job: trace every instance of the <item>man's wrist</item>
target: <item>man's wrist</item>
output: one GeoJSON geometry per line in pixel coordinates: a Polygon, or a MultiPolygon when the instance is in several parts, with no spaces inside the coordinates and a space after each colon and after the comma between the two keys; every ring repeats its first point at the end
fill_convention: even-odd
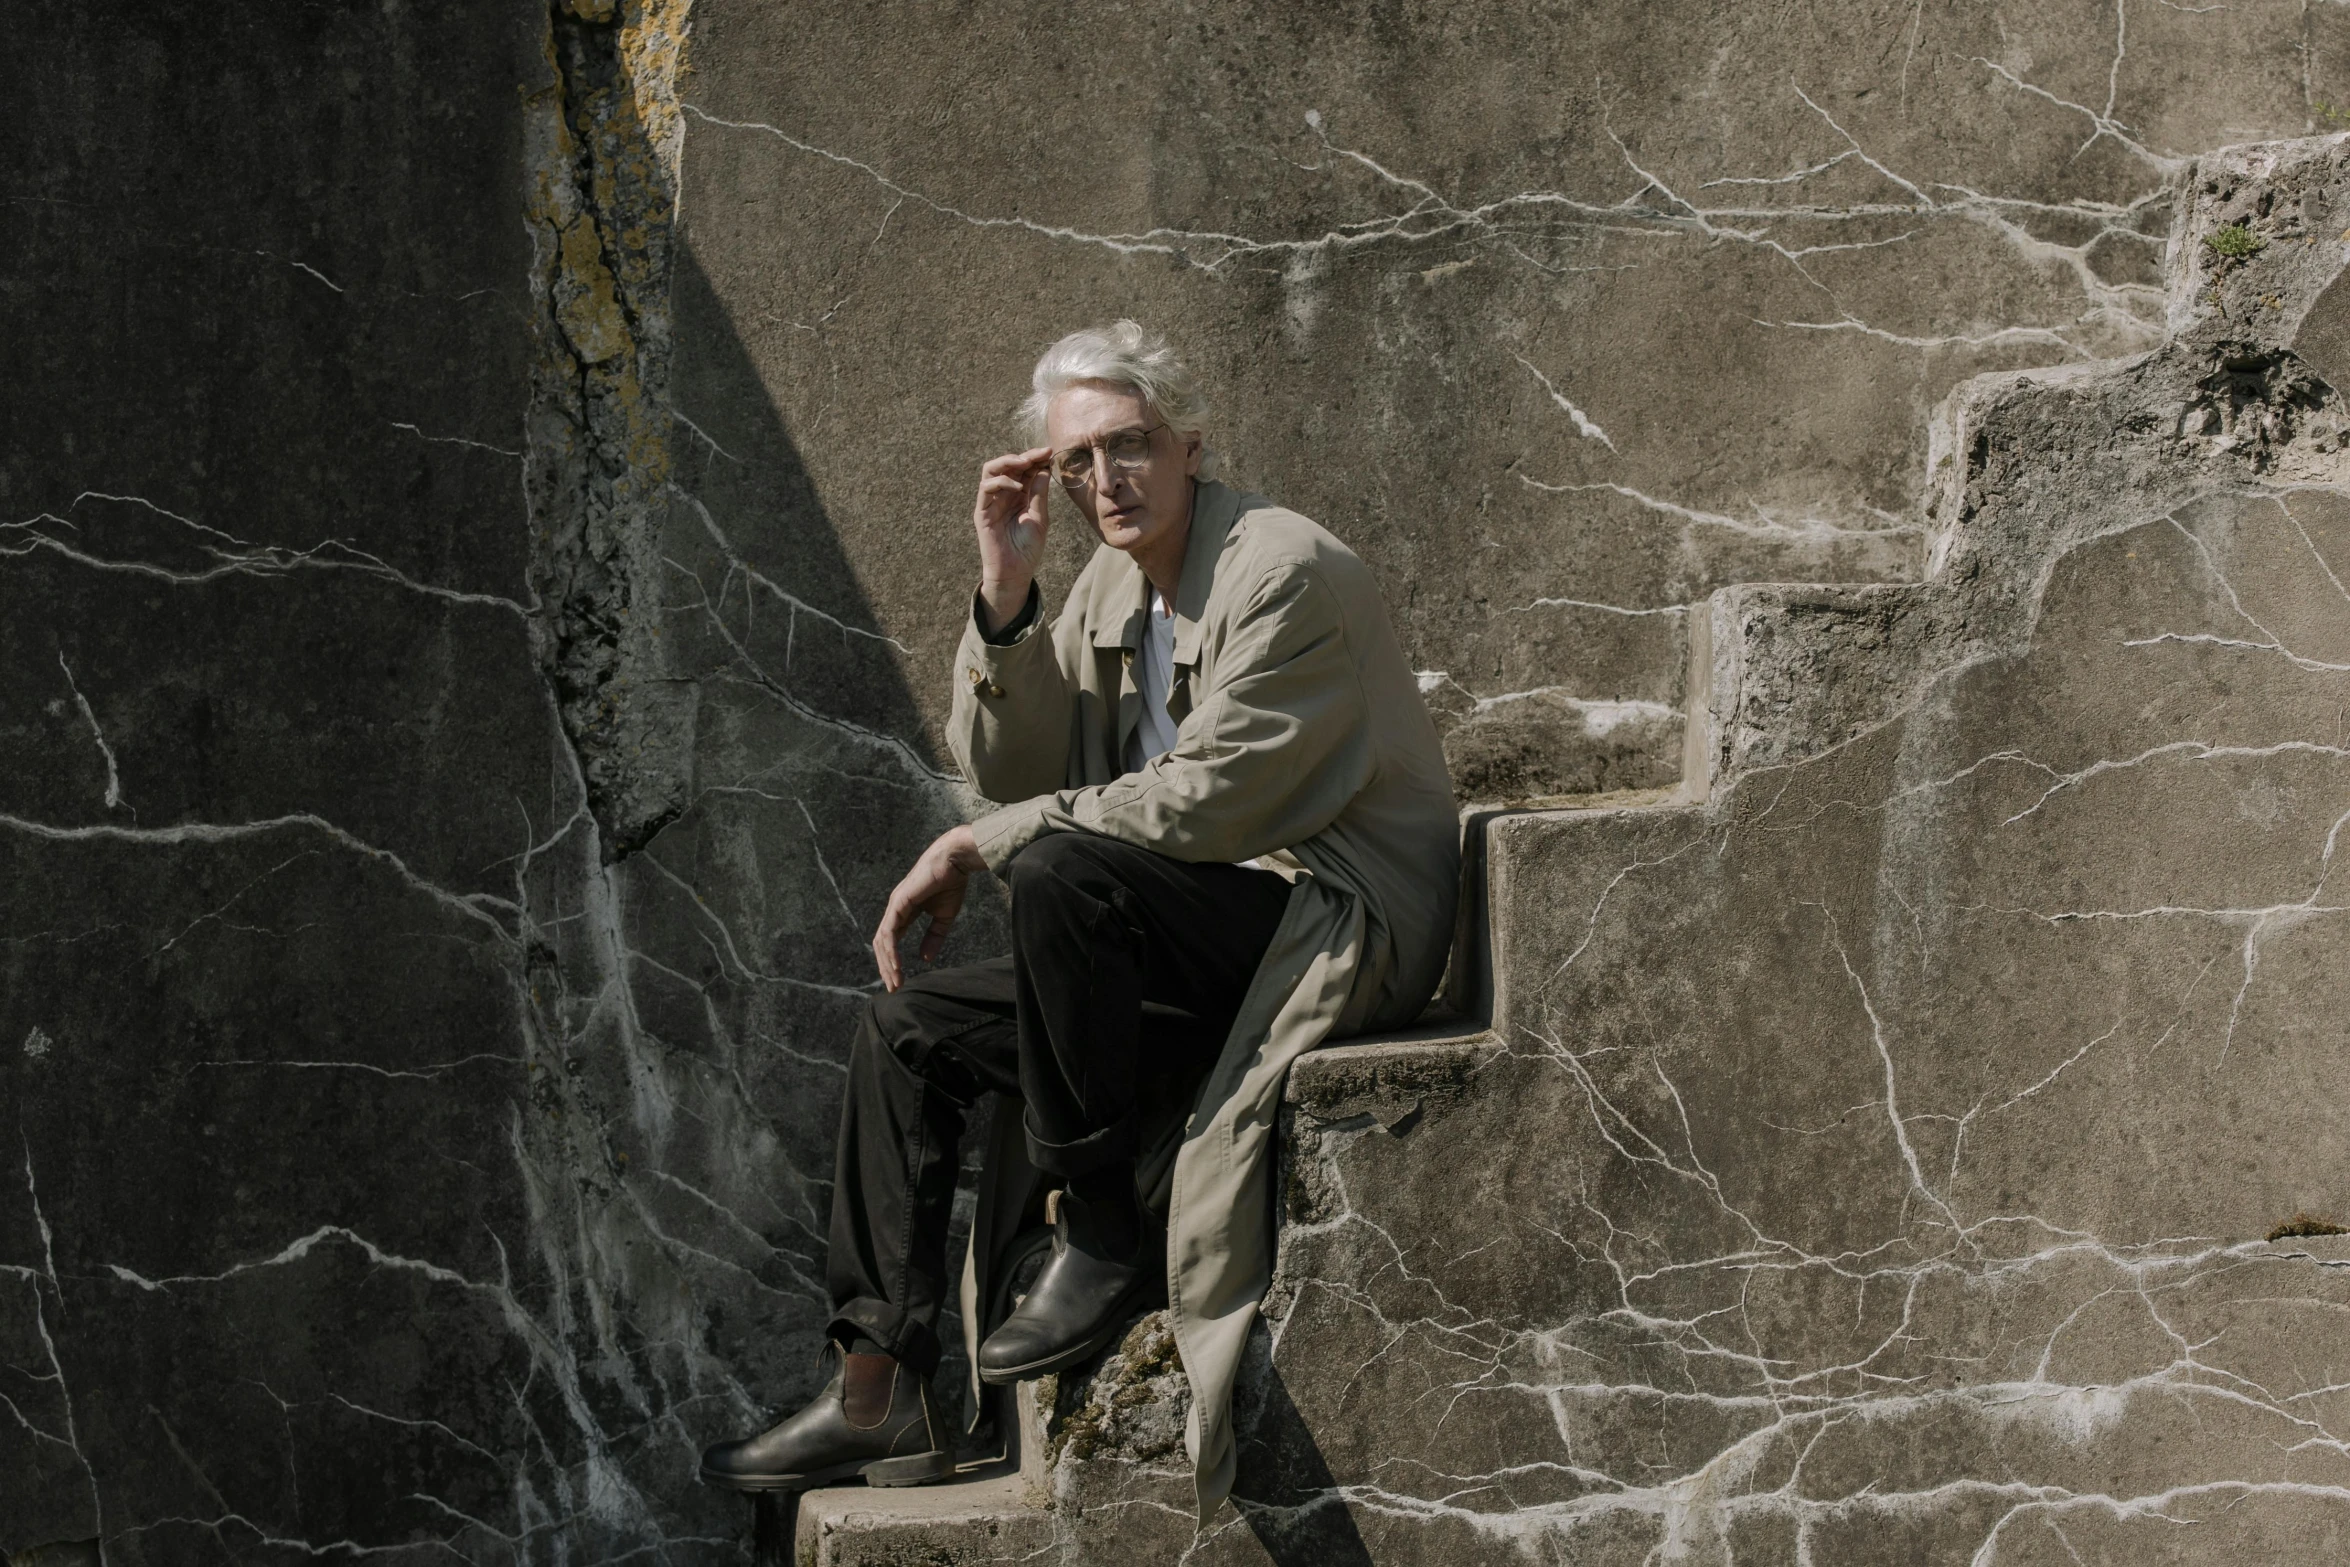
{"type": "Polygon", "coordinates": [[[977,604],[980,634],[984,640],[994,641],[1006,639],[1027,616],[1035,590],[1034,578],[1013,588],[1009,583],[983,581],[978,591],[977,604]]]}
{"type": "Polygon", "coordinates": [[[967,823],[951,828],[945,837],[948,860],[954,867],[967,873],[978,873],[987,869],[987,864],[978,847],[975,834],[967,823]]]}

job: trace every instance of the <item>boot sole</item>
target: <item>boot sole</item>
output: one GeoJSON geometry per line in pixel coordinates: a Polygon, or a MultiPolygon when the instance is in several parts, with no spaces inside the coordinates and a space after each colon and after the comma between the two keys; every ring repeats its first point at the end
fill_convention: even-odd
{"type": "Polygon", "coordinates": [[[981,1383],[992,1386],[1006,1386],[1067,1370],[1093,1357],[1123,1329],[1136,1306],[1149,1298],[1159,1281],[1146,1275],[1105,1315],[1102,1325],[1085,1339],[1068,1348],[1024,1365],[1007,1368],[980,1367],[978,1373],[981,1383]]]}
{"type": "Polygon", "coordinates": [[[951,1478],[957,1469],[953,1455],[941,1449],[926,1453],[865,1461],[853,1461],[802,1474],[776,1475],[729,1474],[702,1468],[699,1479],[713,1486],[751,1494],[807,1491],[861,1478],[870,1486],[889,1488],[909,1487],[934,1483],[951,1478]]]}

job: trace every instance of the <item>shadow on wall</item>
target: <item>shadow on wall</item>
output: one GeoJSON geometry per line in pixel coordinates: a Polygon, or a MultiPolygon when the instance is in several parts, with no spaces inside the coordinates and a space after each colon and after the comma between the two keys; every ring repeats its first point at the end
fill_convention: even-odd
{"type": "MultiPolygon", "coordinates": [[[[1341,1487],[1271,1357],[1261,1349],[1251,1355],[1251,1373],[1246,1385],[1256,1402],[1240,1453],[1233,1503],[1276,1567],[1369,1567],[1373,1559],[1341,1487]]],[[[1261,1333],[1257,1344],[1270,1349],[1261,1333]]]]}
{"type": "MultiPolygon", "coordinates": [[[[908,687],[902,645],[880,634],[870,598],[842,547],[837,529],[735,321],[686,241],[678,248],[673,283],[675,350],[671,403],[684,412],[675,439],[679,490],[690,497],[685,513],[672,519],[669,543],[721,541],[730,566],[716,583],[697,570],[715,613],[738,639],[711,663],[716,676],[731,662],[771,685],[771,694],[810,720],[833,727],[850,750],[898,751],[900,765],[934,783],[946,778],[908,687]]],[[[673,577],[662,600],[675,607],[692,584],[673,577]]],[[[946,679],[943,671],[911,671],[914,678],[946,679]]]]}
{"type": "MultiPolygon", "coordinates": [[[[628,982],[668,1103],[688,1113],[638,1117],[630,1165],[709,1198],[700,1204],[652,1191],[670,1263],[700,1297],[699,1320],[677,1325],[705,1339],[735,1393],[686,1424],[696,1441],[741,1434],[817,1390],[815,1342],[829,1310],[821,1286],[840,1091],[854,1020],[874,980],[869,938],[890,889],[932,836],[963,818],[965,793],[941,763],[908,684],[908,649],[881,632],[823,495],[758,370],[744,324],[682,243],[673,279],[675,475],[662,544],[665,575],[657,586],[670,678],[692,682],[697,707],[687,803],[627,868],[630,939],[639,956],[628,982]]],[[[947,956],[955,963],[1002,951],[1001,891],[982,878],[947,956]]],[[[943,1403],[957,1405],[966,1375],[953,1347],[938,1379],[943,1403]]],[[[607,1098],[631,1091],[613,1058],[607,1098]]],[[[965,1237],[959,1223],[949,1241],[950,1266],[959,1266],[965,1237]]],[[[941,1336],[959,1347],[961,1327],[950,1306],[941,1336]]],[[[945,668],[911,674],[945,681],[945,668]]]]}
{"type": "MultiPolygon", "coordinates": [[[[808,1391],[841,1061],[872,968],[864,941],[891,881],[961,804],[919,726],[897,645],[879,634],[805,465],[690,254],[676,270],[678,378],[711,443],[685,452],[664,539],[664,678],[690,685],[698,712],[688,807],[639,854],[609,867],[590,852],[530,632],[515,435],[527,403],[522,250],[480,240],[515,228],[502,119],[386,121],[355,97],[336,139],[305,118],[304,72],[416,60],[398,15],[301,52],[141,44],[144,74],[119,69],[118,16],[100,15],[64,84],[104,83],[211,131],[117,140],[95,109],[64,104],[29,164],[140,212],[165,239],[130,248],[61,198],[7,234],[47,322],[0,426],[10,501],[0,727],[11,739],[0,844],[0,1172],[0,1364],[22,1368],[0,1436],[0,1542],[14,1567],[96,1561],[75,1539],[103,1530],[115,1567],[263,1550],[259,1540],[501,1557],[526,1536],[553,1557],[606,1562],[740,1529],[739,1503],[698,1486],[682,1456],[808,1391]],[[184,244],[152,189],[303,260],[184,244]],[[347,147],[396,163],[361,180],[328,157],[347,147]],[[283,118],[220,109],[224,77],[283,118]],[[394,153],[443,182],[417,193],[394,153]]],[[[385,97],[404,105],[444,90],[510,113],[509,48],[543,23],[486,9],[385,97]]],[[[958,934],[957,957],[991,951],[1001,924],[985,909],[958,934]]]]}

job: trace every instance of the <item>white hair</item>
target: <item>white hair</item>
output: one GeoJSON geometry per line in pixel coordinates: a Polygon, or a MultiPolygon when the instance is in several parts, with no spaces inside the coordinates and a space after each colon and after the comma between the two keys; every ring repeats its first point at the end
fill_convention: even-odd
{"type": "MultiPolygon", "coordinates": [[[[1132,319],[1121,319],[1106,326],[1075,331],[1055,342],[1039,357],[1032,375],[1032,391],[1016,415],[1022,440],[1041,445],[1050,401],[1058,394],[1080,384],[1103,383],[1134,391],[1179,436],[1204,435],[1208,406],[1194,376],[1162,335],[1148,330],[1132,319]]],[[[1199,477],[1212,478],[1215,466],[1214,453],[1204,453],[1199,477]]]]}

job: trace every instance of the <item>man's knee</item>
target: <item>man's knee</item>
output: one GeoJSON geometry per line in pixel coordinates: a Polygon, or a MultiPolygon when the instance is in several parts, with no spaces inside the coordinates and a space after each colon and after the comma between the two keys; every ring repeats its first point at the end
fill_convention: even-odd
{"type": "Polygon", "coordinates": [[[1089,835],[1072,832],[1047,832],[1037,837],[1018,851],[1009,862],[1008,879],[1015,888],[1024,883],[1066,874],[1069,870],[1089,864],[1089,835]]]}
{"type": "Polygon", "coordinates": [[[946,1040],[963,1020],[943,1019],[934,1001],[912,984],[897,991],[873,995],[866,1000],[853,1039],[849,1072],[853,1079],[893,1079],[938,1090],[957,1103],[969,1105],[989,1086],[946,1040]]]}
{"type": "Polygon", "coordinates": [[[1121,852],[1132,852],[1127,845],[1081,832],[1053,832],[1042,835],[1020,850],[1009,863],[1007,882],[1016,911],[1025,892],[1033,903],[1078,894],[1103,902],[1123,884],[1112,863],[1121,852]]]}
{"type": "Polygon", "coordinates": [[[853,1034],[851,1072],[885,1070],[893,1060],[899,1068],[911,1068],[919,1057],[923,1031],[920,1018],[906,991],[876,993],[863,1003],[859,1020],[853,1034]]]}

